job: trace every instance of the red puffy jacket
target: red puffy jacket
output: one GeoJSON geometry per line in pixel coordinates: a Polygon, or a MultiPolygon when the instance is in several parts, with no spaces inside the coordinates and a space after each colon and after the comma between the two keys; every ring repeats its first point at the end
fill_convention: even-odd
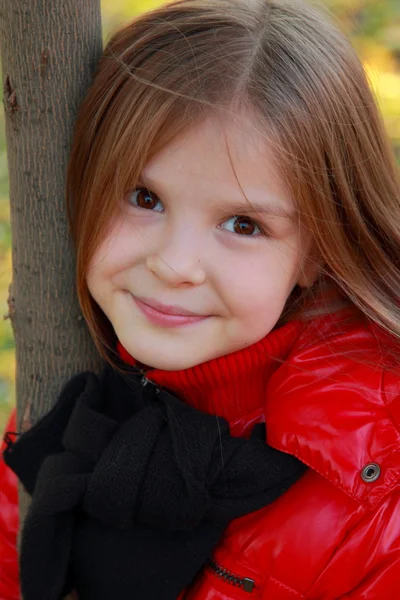
{"type": "MultiPolygon", "coordinates": [[[[1,448],[0,467],[0,600],[19,600],[20,596],[19,590],[18,575],[17,537],[18,529],[18,501],[17,478],[15,474],[7,467],[1,457],[5,447],[4,441],[1,448]]],[[[13,411],[7,425],[6,430],[16,432],[16,418],[15,411],[13,411]]]]}
{"type": "MultiPolygon", "coordinates": [[[[235,428],[246,430],[247,421],[266,419],[269,444],[296,456],[310,467],[306,474],[280,498],[271,505],[232,522],[215,552],[211,564],[202,570],[192,585],[180,598],[187,600],[331,600],[335,599],[368,600],[400,600],[400,377],[393,361],[393,369],[383,369],[384,351],[388,343],[365,325],[350,323],[332,329],[330,319],[319,318],[306,328],[295,342],[285,363],[275,371],[268,382],[264,405],[259,415],[247,414],[235,428]]],[[[15,479],[8,473],[6,480],[7,487],[2,483],[3,495],[11,505],[6,509],[11,518],[9,523],[2,517],[1,561],[9,583],[0,577],[0,600],[17,600],[15,553],[16,507],[15,479]]]]}

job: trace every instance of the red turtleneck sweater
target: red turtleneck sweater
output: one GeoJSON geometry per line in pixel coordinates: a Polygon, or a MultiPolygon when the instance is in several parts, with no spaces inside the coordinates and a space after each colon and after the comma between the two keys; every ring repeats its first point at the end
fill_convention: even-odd
{"type": "MultiPolygon", "coordinates": [[[[280,327],[258,342],[246,348],[187,369],[172,371],[150,369],[146,371],[146,378],[169,390],[197,409],[223,417],[230,423],[232,435],[243,436],[252,424],[260,420],[261,412],[265,404],[266,387],[271,376],[285,360],[293,345],[303,329],[305,323],[298,321],[292,321],[280,327]]],[[[118,352],[123,361],[132,366],[137,364],[135,360],[120,343],[117,344],[118,352]]]]}

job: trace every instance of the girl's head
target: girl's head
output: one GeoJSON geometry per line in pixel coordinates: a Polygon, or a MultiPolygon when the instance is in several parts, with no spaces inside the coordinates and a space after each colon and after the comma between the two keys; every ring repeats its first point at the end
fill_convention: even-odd
{"type": "Polygon", "coordinates": [[[362,67],[347,41],[320,15],[297,0],[181,0],[145,15],[123,28],[110,40],[77,121],[68,175],[68,192],[71,226],[76,246],[78,293],[82,309],[99,349],[108,358],[116,336],[138,361],[164,369],[185,368],[257,342],[283,319],[306,307],[328,282],[346,299],[386,329],[400,336],[400,201],[396,167],[362,67]],[[156,309],[181,315],[165,318],[156,309]]]}

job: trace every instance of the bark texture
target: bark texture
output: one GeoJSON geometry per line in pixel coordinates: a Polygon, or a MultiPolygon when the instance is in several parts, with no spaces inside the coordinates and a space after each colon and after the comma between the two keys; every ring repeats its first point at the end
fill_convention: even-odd
{"type": "Polygon", "coordinates": [[[3,76],[6,135],[10,183],[13,271],[9,303],[15,338],[17,366],[16,383],[18,418],[21,425],[25,414],[25,422],[32,423],[53,404],[63,383],[74,373],[87,369],[99,369],[100,360],[87,331],[76,301],[74,255],[67,229],[65,202],[65,175],[72,130],[78,106],[89,84],[102,47],[100,7],[100,0],[0,0],[0,37],[3,76]]]}

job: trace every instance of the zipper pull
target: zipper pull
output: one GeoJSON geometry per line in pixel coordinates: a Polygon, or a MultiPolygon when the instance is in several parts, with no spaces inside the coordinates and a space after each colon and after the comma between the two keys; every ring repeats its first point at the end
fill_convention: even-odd
{"type": "Polygon", "coordinates": [[[253,580],[249,578],[242,578],[243,586],[244,591],[251,593],[253,590],[255,584],[254,580],[253,580]]]}
{"type": "Polygon", "coordinates": [[[209,559],[208,566],[216,576],[222,579],[227,583],[239,588],[248,593],[252,593],[255,585],[255,581],[253,579],[245,577],[241,577],[238,575],[233,573],[218,563],[213,559],[209,559]]]}

